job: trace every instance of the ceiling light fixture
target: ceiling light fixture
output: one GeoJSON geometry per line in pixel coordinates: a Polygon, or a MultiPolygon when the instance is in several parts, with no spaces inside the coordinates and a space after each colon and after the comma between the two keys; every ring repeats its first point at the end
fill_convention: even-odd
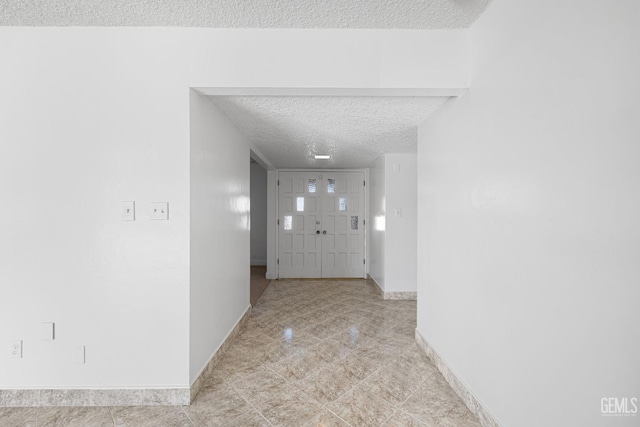
{"type": "Polygon", "coordinates": [[[331,158],[331,156],[329,155],[314,155],[315,159],[320,160],[327,160],[331,158]]]}

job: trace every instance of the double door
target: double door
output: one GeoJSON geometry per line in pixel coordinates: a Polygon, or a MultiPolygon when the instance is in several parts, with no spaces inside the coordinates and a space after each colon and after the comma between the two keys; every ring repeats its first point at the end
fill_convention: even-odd
{"type": "Polygon", "coordinates": [[[364,172],[320,171],[280,171],[278,178],[278,268],[280,278],[308,278],[365,277],[364,218],[364,172]]]}

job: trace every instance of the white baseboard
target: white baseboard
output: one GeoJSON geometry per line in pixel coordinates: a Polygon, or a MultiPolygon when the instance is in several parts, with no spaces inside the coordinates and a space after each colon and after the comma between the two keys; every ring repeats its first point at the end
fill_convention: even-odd
{"type": "Polygon", "coordinates": [[[277,275],[276,273],[267,271],[265,275],[265,278],[271,280],[275,280],[277,279],[277,275]]]}
{"type": "Polygon", "coordinates": [[[416,328],[415,334],[416,342],[418,345],[434,363],[437,368],[454,391],[461,399],[473,414],[477,416],[480,422],[483,427],[501,427],[501,425],[479,400],[475,396],[464,382],[453,372],[449,366],[439,355],[416,328]]]}

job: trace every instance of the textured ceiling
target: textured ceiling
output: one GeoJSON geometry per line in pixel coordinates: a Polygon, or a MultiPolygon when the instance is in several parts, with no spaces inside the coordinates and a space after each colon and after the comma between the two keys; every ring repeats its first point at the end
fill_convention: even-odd
{"type": "Polygon", "coordinates": [[[147,0],[143,1],[119,0],[0,0],[0,26],[160,26],[238,28],[328,28],[435,29],[468,28],[485,9],[489,0],[174,0],[147,0]]]}
{"type": "Polygon", "coordinates": [[[211,96],[211,100],[251,141],[256,148],[273,166],[283,168],[308,168],[312,167],[335,168],[355,168],[368,167],[380,154],[416,152],[417,125],[446,101],[447,97],[287,97],[261,96],[211,96]],[[314,154],[331,154],[332,160],[314,160],[314,154]]]}

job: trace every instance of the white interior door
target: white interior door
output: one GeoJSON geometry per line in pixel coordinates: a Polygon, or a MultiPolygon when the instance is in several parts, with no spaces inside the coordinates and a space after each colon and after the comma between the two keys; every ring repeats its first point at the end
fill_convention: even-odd
{"type": "Polygon", "coordinates": [[[279,278],[364,277],[364,172],[316,171],[292,172],[282,170],[279,174],[278,206],[279,210],[278,254],[279,278]]]}
{"type": "Polygon", "coordinates": [[[323,173],[324,178],[323,185],[322,256],[322,277],[328,278],[335,277],[364,277],[364,271],[364,172],[338,172],[328,171],[323,173]]]}
{"type": "Polygon", "coordinates": [[[321,214],[321,195],[318,174],[314,172],[280,172],[279,177],[279,254],[278,258],[279,272],[279,278],[308,278],[321,277],[321,236],[320,232],[321,214]]]}

